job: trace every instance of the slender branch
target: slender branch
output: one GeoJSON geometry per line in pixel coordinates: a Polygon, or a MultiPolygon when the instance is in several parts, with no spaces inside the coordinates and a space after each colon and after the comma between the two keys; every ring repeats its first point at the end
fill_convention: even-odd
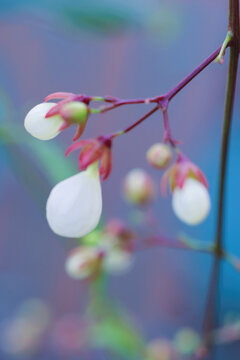
{"type": "Polygon", "coordinates": [[[107,107],[100,110],[101,113],[105,113],[106,112],[114,109],[121,106],[125,105],[129,105],[140,104],[147,103],[149,102],[145,99],[137,99],[121,100],[116,98],[114,103],[113,104],[113,105],[107,107]]]}
{"type": "Polygon", "coordinates": [[[239,13],[238,0],[230,0],[230,6],[229,27],[233,34],[234,38],[233,44],[230,48],[230,56],[228,74],[227,86],[225,104],[224,118],[223,122],[222,139],[221,151],[220,172],[220,181],[219,188],[218,207],[217,223],[216,240],[216,251],[217,255],[221,255],[222,251],[223,216],[224,209],[226,173],[230,131],[231,126],[233,109],[235,94],[237,74],[238,67],[239,49],[239,13]]]}
{"type": "MultiPolygon", "coordinates": [[[[215,322],[216,302],[218,300],[217,293],[219,278],[219,270],[221,258],[225,256],[226,257],[223,248],[223,220],[225,193],[226,174],[229,143],[230,132],[235,94],[239,53],[239,0],[229,0],[229,31],[232,31],[233,37],[230,46],[230,55],[227,84],[224,115],[222,137],[220,168],[220,178],[219,189],[218,204],[217,225],[215,243],[215,250],[214,254],[215,256],[206,307],[204,321],[204,333],[205,335],[212,330],[215,322]]],[[[208,349],[213,345],[207,341],[206,346],[208,349]]]]}
{"type": "Polygon", "coordinates": [[[177,250],[183,250],[194,251],[203,253],[208,254],[213,254],[213,248],[211,243],[206,244],[201,242],[191,240],[181,237],[178,239],[172,239],[163,235],[156,235],[143,239],[141,245],[137,250],[142,251],[150,249],[156,247],[160,247],[177,250]]]}
{"type": "Polygon", "coordinates": [[[221,46],[220,46],[205,60],[195,69],[180,82],[171,90],[167,93],[165,95],[165,99],[166,97],[169,101],[180,91],[194,78],[208,66],[218,55],[221,49],[221,46]]]}
{"type": "Polygon", "coordinates": [[[163,110],[164,129],[164,137],[163,142],[165,143],[169,142],[172,147],[177,151],[178,151],[177,147],[176,146],[178,143],[178,141],[174,140],[171,134],[170,126],[169,123],[168,112],[167,108],[163,110]]]}
{"type": "Polygon", "coordinates": [[[218,55],[221,50],[222,46],[220,46],[205,60],[198,66],[180,82],[178,84],[165,94],[158,96],[150,98],[134,99],[121,99],[112,97],[108,97],[102,98],[105,102],[113,104],[98,111],[101,113],[104,113],[124,105],[143,104],[157,103],[161,105],[166,104],[194,78],[208,66],[218,55]]]}
{"type": "Polygon", "coordinates": [[[160,107],[161,106],[157,105],[146,114],[142,117],[136,122],[131,125],[125,129],[121,131],[119,131],[111,135],[110,136],[111,140],[112,139],[118,136],[125,134],[130,131],[137,126],[146,119],[156,112],[160,107]]]}
{"type": "MultiPolygon", "coordinates": [[[[219,276],[220,258],[219,258],[215,256],[214,259],[211,276],[209,284],[209,288],[207,296],[206,309],[204,317],[203,326],[203,337],[207,339],[209,332],[213,330],[215,325],[216,314],[215,303],[216,305],[217,295],[217,290],[218,286],[219,276]]],[[[211,344],[206,340],[205,347],[209,347],[211,344]]]]}

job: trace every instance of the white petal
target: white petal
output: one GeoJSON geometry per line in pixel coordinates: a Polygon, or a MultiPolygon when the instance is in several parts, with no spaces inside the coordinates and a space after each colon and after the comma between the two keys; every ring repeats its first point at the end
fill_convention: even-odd
{"type": "Polygon", "coordinates": [[[52,190],[48,199],[46,208],[47,218],[50,227],[57,235],[68,237],[81,237],[91,232],[98,225],[102,210],[102,197],[99,173],[97,168],[98,164],[94,163],[93,165],[89,166],[87,170],[79,173],[57,184],[52,190]]]}
{"type": "Polygon", "coordinates": [[[25,118],[24,125],[26,130],[33,136],[41,140],[49,140],[53,138],[59,134],[59,129],[63,123],[63,119],[58,115],[53,116],[49,118],[45,118],[48,111],[56,104],[47,102],[49,103],[43,103],[39,104],[33,108],[29,111],[25,118]]]}
{"type": "Polygon", "coordinates": [[[210,199],[209,194],[205,186],[198,181],[191,178],[187,178],[182,189],[176,188],[173,193],[172,202],[173,209],[177,217],[184,222],[190,225],[195,225],[201,222],[205,219],[208,214],[210,210],[210,199]]]}

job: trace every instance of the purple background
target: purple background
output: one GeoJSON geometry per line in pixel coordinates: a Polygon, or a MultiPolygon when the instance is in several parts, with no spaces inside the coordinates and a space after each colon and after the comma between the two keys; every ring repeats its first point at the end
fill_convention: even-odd
{"type": "MultiPolygon", "coordinates": [[[[221,44],[227,30],[227,2],[223,0],[179,1],[137,1],[119,1],[121,6],[129,6],[142,19],[159,14],[163,27],[151,32],[151,22],[140,29],[128,29],[114,35],[74,28],[49,15],[44,9],[35,8],[34,3],[21,8],[4,9],[1,16],[0,29],[0,85],[13,104],[14,122],[22,126],[26,112],[36,104],[41,102],[47,94],[57,91],[83,92],[92,95],[111,95],[126,98],[152,96],[166,92],[185,76],[221,44]]],[[[48,227],[44,213],[44,205],[51,186],[42,179],[44,191],[40,195],[40,207],[13,170],[3,145],[0,149],[1,172],[0,211],[1,238],[0,243],[0,317],[4,319],[12,314],[20,302],[29,297],[40,297],[48,302],[57,316],[73,311],[84,310],[87,301],[86,288],[66,275],[64,271],[64,262],[68,248],[75,247],[75,241],[55,237],[48,227]]],[[[202,322],[212,260],[206,255],[163,249],[153,249],[137,255],[134,266],[130,273],[110,280],[111,293],[133,314],[139,327],[148,339],[161,336],[172,336],[181,326],[190,326],[201,332],[202,322]]],[[[159,197],[153,206],[163,233],[174,237],[181,231],[204,241],[213,241],[215,228],[220,140],[228,57],[223,65],[211,65],[179,94],[170,105],[169,114],[173,135],[182,141],[182,150],[203,169],[209,181],[212,204],[211,214],[202,225],[190,228],[179,222],[172,213],[170,198],[159,197]]],[[[133,209],[122,200],[122,179],[132,167],[141,167],[149,171],[158,185],[162,174],[151,169],[145,159],[145,154],[150,145],[162,139],[162,117],[157,113],[132,132],[116,140],[113,151],[114,163],[112,175],[103,185],[104,218],[119,217],[127,220],[133,209]]],[[[239,154],[240,147],[239,106],[240,101],[238,84],[232,131],[227,185],[225,239],[226,249],[240,256],[239,203],[239,185],[240,181],[239,154]]],[[[116,110],[108,114],[92,117],[88,123],[84,138],[93,137],[123,128],[138,119],[147,110],[142,106],[132,106],[116,110]]],[[[220,300],[218,306],[219,318],[221,322],[228,311],[239,312],[240,274],[224,263],[221,269],[220,300]]],[[[64,151],[73,136],[73,128],[55,140],[64,151]]],[[[227,359],[230,347],[219,350],[218,359],[227,359]]],[[[31,180],[31,173],[27,173],[28,182],[35,181],[38,175],[31,180]]],[[[47,349],[40,359],[48,359],[47,349]]],[[[234,360],[239,352],[234,346],[235,353],[234,360]]],[[[11,116],[7,112],[3,118],[11,116]]]]}

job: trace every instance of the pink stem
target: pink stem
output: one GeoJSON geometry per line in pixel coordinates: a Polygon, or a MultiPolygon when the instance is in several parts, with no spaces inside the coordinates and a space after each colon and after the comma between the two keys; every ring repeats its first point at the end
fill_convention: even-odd
{"type": "Polygon", "coordinates": [[[179,92],[192,80],[210,64],[218,55],[221,49],[221,45],[205,60],[196,68],[180,82],[172,89],[165,94],[151,98],[141,99],[131,99],[123,100],[116,98],[110,98],[106,97],[104,101],[112,103],[114,104],[101,110],[101,113],[103,113],[116,108],[124,105],[137,104],[143,104],[156,103],[162,106],[163,108],[167,106],[168,102],[179,92]]]}
{"type": "Polygon", "coordinates": [[[124,100],[116,99],[114,104],[101,110],[101,113],[105,113],[106,112],[114,109],[121,106],[126,105],[137,104],[141,104],[146,103],[146,100],[144,99],[136,99],[124,100]]]}
{"type": "Polygon", "coordinates": [[[126,133],[130,131],[137,126],[146,119],[157,111],[160,107],[161,106],[157,105],[150,111],[142,117],[136,122],[131,125],[122,131],[117,132],[111,135],[110,136],[111,140],[112,139],[118,136],[126,133]]]}
{"type": "Polygon", "coordinates": [[[221,46],[220,46],[205,60],[195,69],[180,82],[171,90],[167,93],[164,96],[166,100],[167,98],[169,102],[179,91],[180,91],[194,78],[208,66],[218,55],[221,49],[221,46]]]}

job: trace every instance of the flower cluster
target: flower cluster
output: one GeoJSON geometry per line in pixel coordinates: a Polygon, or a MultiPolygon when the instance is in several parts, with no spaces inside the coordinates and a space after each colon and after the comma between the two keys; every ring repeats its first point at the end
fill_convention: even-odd
{"type": "MultiPolygon", "coordinates": [[[[154,112],[160,107],[156,107],[136,123],[124,130],[107,136],[102,136],[92,139],[85,139],[77,141],[84,131],[89,117],[91,113],[102,112],[113,109],[122,103],[113,98],[95,98],[80,94],[57,92],[49,95],[44,102],[31,109],[25,119],[25,128],[32,135],[41,140],[50,140],[66,129],[73,125],[78,126],[72,143],[68,148],[65,155],[67,156],[74,151],[79,150],[79,173],[57,184],[52,190],[47,201],[46,210],[47,220],[51,229],[58,235],[66,237],[82,237],[94,230],[99,222],[102,210],[102,201],[101,182],[109,177],[112,167],[112,142],[114,138],[129,131],[154,112]],[[91,101],[95,100],[113,104],[108,107],[102,109],[94,109],[90,107],[91,101]],[[53,100],[59,100],[59,102],[48,102],[53,100]]],[[[156,169],[166,169],[172,159],[172,153],[168,143],[176,150],[178,155],[176,162],[171,168],[167,169],[163,177],[161,186],[164,191],[169,181],[172,193],[173,193],[172,202],[174,212],[181,220],[190,225],[199,224],[207,215],[210,208],[210,201],[207,189],[207,182],[203,174],[196,166],[180,153],[176,146],[177,142],[171,138],[166,109],[164,112],[164,142],[152,145],[147,154],[147,160],[156,169]]],[[[124,188],[125,196],[132,204],[143,205],[148,203],[154,198],[156,191],[154,184],[146,172],[140,169],[133,169],[125,179],[124,188]]],[[[74,258],[78,263],[79,257],[96,258],[95,250],[81,248],[75,253],[74,258]]]]}
{"type": "MultiPolygon", "coordinates": [[[[52,190],[47,201],[46,210],[47,220],[51,229],[58,235],[68,237],[81,237],[92,231],[97,225],[100,219],[102,208],[102,197],[100,181],[100,175],[103,181],[108,177],[111,171],[112,162],[111,149],[111,140],[106,137],[99,137],[95,139],[82,140],[71,145],[66,152],[66,156],[75,150],[81,149],[79,157],[79,168],[81,172],[57,184],[52,190]]],[[[62,131],[73,125],[77,125],[77,130],[73,140],[77,140],[82,134],[85,128],[90,112],[89,104],[90,98],[83,95],[77,95],[70,93],[55,93],[48,96],[45,101],[56,99],[62,99],[58,103],[48,102],[41,103],[30,110],[25,119],[25,128],[31,135],[41,140],[49,140],[55,137],[62,131]]]]}
{"type": "MultiPolygon", "coordinates": [[[[172,206],[174,212],[178,218],[189,225],[195,225],[201,223],[207,216],[210,210],[210,199],[208,191],[208,183],[202,171],[177,149],[177,158],[175,164],[166,170],[161,181],[161,191],[164,196],[167,192],[167,185],[169,184],[172,194],[172,206]]],[[[165,169],[169,164],[172,158],[171,150],[165,143],[154,144],[147,152],[147,160],[154,168],[161,169],[165,169]]]]}
{"type": "Polygon", "coordinates": [[[133,251],[133,247],[135,238],[135,234],[126,227],[123,223],[116,219],[114,219],[109,221],[105,227],[101,230],[96,230],[89,237],[85,239],[86,244],[80,246],[71,251],[66,262],[66,271],[72,278],[79,279],[94,277],[103,271],[116,274],[127,270],[132,265],[133,251]]]}

